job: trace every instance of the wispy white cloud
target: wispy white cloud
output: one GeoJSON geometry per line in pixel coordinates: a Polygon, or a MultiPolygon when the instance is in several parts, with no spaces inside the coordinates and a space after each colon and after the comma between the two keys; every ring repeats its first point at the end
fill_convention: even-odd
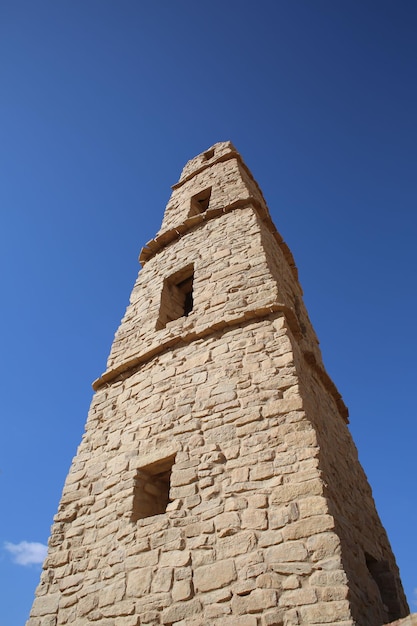
{"type": "Polygon", "coordinates": [[[20,543],[16,544],[9,542],[4,542],[4,547],[12,556],[13,561],[17,564],[25,566],[33,564],[38,564],[43,563],[47,552],[47,546],[41,543],[22,541],[20,543]]]}

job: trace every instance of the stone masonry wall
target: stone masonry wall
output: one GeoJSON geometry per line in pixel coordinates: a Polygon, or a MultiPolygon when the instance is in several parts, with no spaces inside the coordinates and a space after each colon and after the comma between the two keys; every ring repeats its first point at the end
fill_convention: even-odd
{"type": "Polygon", "coordinates": [[[287,262],[281,249],[276,245],[276,241],[271,231],[265,224],[260,223],[262,247],[265,252],[268,264],[268,268],[276,282],[279,292],[278,298],[295,312],[299,329],[297,336],[297,340],[303,352],[311,352],[314,356],[315,361],[323,368],[321,353],[319,347],[319,342],[311,323],[303,301],[301,288],[298,282],[294,280],[294,276],[287,262]]]}
{"type": "MultiPolygon", "coordinates": [[[[228,150],[217,150],[216,154],[208,161],[201,164],[207,167],[179,186],[174,186],[173,192],[167,206],[159,234],[176,227],[187,219],[190,211],[191,197],[208,188],[211,188],[210,210],[220,209],[237,202],[253,198],[264,203],[261,191],[239,161],[240,157],[232,146],[232,153],[228,150]],[[219,160],[217,159],[227,156],[228,160],[219,160]],[[211,168],[206,166],[212,162],[211,168]],[[237,158],[230,158],[231,154],[237,158]]],[[[198,164],[194,160],[190,162],[190,169],[198,168],[198,164]]]]}
{"type": "Polygon", "coordinates": [[[277,285],[270,274],[261,242],[259,223],[256,214],[250,206],[221,216],[204,224],[204,236],[200,227],[192,231],[149,260],[140,274],[131,295],[131,302],[116,334],[108,362],[108,368],[114,368],[171,340],[176,336],[192,331],[197,334],[221,322],[228,323],[245,314],[251,309],[265,308],[277,302],[277,285]],[[190,264],[194,264],[194,307],[190,315],[167,325],[166,329],[156,330],[164,279],[190,264]]]}
{"type": "MultiPolygon", "coordinates": [[[[94,399],[83,440],[67,480],[50,543],[51,547],[30,626],[44,626],[47,616],[57,615],[57,624],[130,626],[134,624],[212,624],[245,625],[316,623],[314,604],[327,599],[330,591],[319,576],[340,548],[323,489],[318,463],[319,450],[315,432],[302,410],[291,346],[283,316],[279,314],[267,319],[220,331],[206,339],[163,354],[126,379],[99,391],[94,399]],[[137,468],[173,454],[177,452],[171,478],[170,502],[167,514],[131,522],[137,468]]],[[[331,592],[339,598],[331,613],[333,623],[351,624],[346,579],[340,564],[332,564],[333,579],[331,592]]]]}
{"type": "Polygon", "coordinates": [[[410,615],[403,619],[398,620],[388,625],[389,626],[417,626],[417,613],[413,613],[415,614],[410,615]]]}
{"type": "Polygon", "coordinates": [[[281,251],[277,248],[270,231],[263,227],[262,240],[271,271],[280,287],[281,294],[285,289],[285,298],[296,310],[302,333],[293,341],[296,368],[299,376],[300,394],[308,416],[314,426],[320,448],[320,466],[326,486],[325,493],[329,501],[329,510],[335,518],[338,534],[342,542],[343,567],[350,581],[350,598],[356,623],[360,626],[368,626],[381,624],[408,613],[408,608],[401,584],[398,569],[385,532],[376,510],[370,486],[358,459],[358,453],[346,424],[332,395],[328,391],[320,378],[317,368],[311,367],[309,357],[313,352],[315,364],[323,365],[317,339],[306,310],[288,267],[283,263],[281,251]],[[384,581],[378,585],[370,571],[366,556],[382,566],[384,581]],[[384,601],[381,603],[381,589],[385,585],[384,601]],[[388,602],[391,608],[383,609],[388,602]]]}
{"type": "MultiPolygon", "coordinates": [[[[407,615],[408,607],[401,585],[398,569],[385,532],[376,510],[370,487],[358,459],[357,451],[346,424],[339,413],[333,399],[323,386],[316,373],[305,361],[295,341],[294,343],[294,359],[299,376],[300,392],[305,410],[315,430],[320,449],[319,464],[325,484],[325,495],[329,503],[329,510],[335,521],[336,531],[341,540],[341,555],[343,568],[349,581],[349,598],[355,623],[359,626],[371,626],[389,622],[395,617],[407,615]],[[386,582],[385,594],[381,593],[381,580],[379,586],[370,570],[366,560],[366,554],[384,565],[384,575],[386,582]]],[[[330,561],[327,572],[321,576],[329,582],[333,579],[332,566],[330,561]]]]}
{"type": "Polygon", "coordinates": [[[141,251],[143,266],[111,350],[106,371],[94,384],[95,392],[83,437],[69,473],[52,530],[47,559],[27,626],[170,626],[318,626],[322,624],[376,626],[407,614],[407,607],[390,547],[376,512],[371,493],[346,426],[347,411],[340,396],[324,370],[318,343],[304,306],[293,258],[273,225],[260,190],[232,145],[225,141],[188,162],[173,192],[159,234],[141,251]],[[208,204],[192,206],[192,197],[212,187],[208,204]]]}

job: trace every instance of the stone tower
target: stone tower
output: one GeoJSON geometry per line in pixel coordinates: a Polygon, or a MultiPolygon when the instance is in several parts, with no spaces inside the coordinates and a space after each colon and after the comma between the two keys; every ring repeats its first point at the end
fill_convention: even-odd
{"type": "Polygon", "coordinates": [[[168,203],[160,231],[141,251],[141,269],[127,310],[115,337],[105,372],[94,384],[94,395],[84,435],[66,481],[49,544],[49,551],[28,626],[122,626],[157,625],[286,626],[327,624],[378,626],[409,614],[394,558],[347,426],[347,407],[324,369],[316,336],[306,313],[292,255],[272,223],[262,193],[231,142],[218,143],[187,163],[168,203]]]}

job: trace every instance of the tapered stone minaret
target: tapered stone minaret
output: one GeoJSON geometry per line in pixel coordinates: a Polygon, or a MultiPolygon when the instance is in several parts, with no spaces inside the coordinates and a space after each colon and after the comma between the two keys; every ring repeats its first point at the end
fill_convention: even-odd
{"type": "Polygon", "coordinates": [[[95,393],[83,438],[69,473],[52,530],[48,554],[28,626],[122,626],[157,625],[286,626],[327,624],[378,626],[409,614],[397,567],[347,426],[347,409],[323,366],[318,342],[305,309],[292,255],[273,225],[260,190],[231,142],[219,143],[189,162],[174,188],[158,235],[142,249],[140,272],[125,315],[116,334],[105,372],[94,384],[95,393]]]}

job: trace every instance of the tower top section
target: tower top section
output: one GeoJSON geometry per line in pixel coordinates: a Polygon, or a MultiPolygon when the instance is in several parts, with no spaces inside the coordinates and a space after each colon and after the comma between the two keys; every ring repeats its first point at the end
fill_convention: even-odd
{"type": "MultiPolygon", "coordinates": [[[[220,215],[251,204],[255,209],[263,221],[270,221],[270,228],[276,231],[272,223],[265,200],[260,189],[239,153],[230,141],[217,143],[187,162],[177,183],[172,186],[172,193],[165,210],[161,227],[154,239],[147,242],[141,252],[139,259],[142,265],[144,264],[164,247],[202,223],[220,215]]],[[[287,249],[287,261],[295,269],[295,265],[290,252],[287,249]]]]}
{"type": "Polygon", "coordinates": [[[177,184],[172,187],[174,189],[180,186],[192,177],[218,161],[223,161],[234,157],[240,160],[242,159],[233,144],[229,141],[216,143],[208,149],[187,162],[183,169],[179,180],[177,184]]]}
{"type": "Polygon", "coordinates": [[[334,397],[343,418],[347,419],[347,410],[337,390],[323,368],[317,339],[302,301],[302,292],[292,254],[275,227],[259,186],[231,142],[219,142],[190,160],[185,166],[167,204],[160,230],[142,249],[140,260],[143,266],[131,296],[130,303],[114,341],[105,372],[93,385],[98,389],[176,345],[194,342],[225,328],[234,327],[253,319],[261,320],[279,312],[284,314],[290,330],[334,397]]]}

